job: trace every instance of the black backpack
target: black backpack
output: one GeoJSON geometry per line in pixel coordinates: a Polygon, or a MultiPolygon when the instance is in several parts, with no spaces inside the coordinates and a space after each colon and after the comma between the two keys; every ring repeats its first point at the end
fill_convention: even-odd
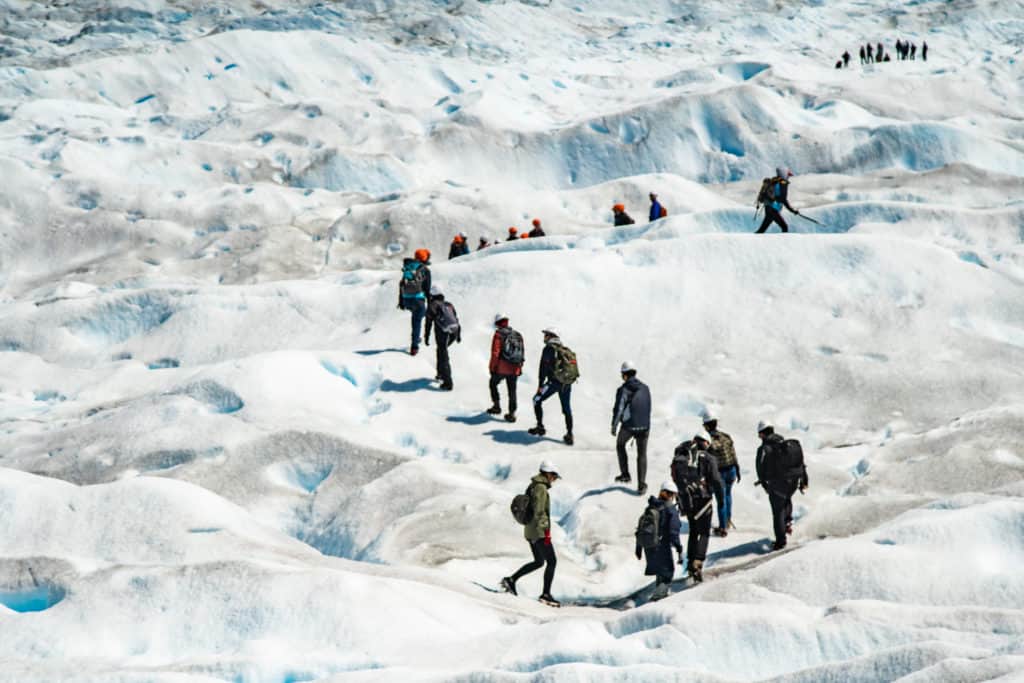
{"type": "Polygon", "coordinates": [[[676,451],[671,467],[671,475],[679,490],[678,497],[680,509],[684,512],[691,513],[699,512],[712,497],[710,487],[701,467],[702,458],[698,456],[691,461],[690,449],[680,450],[681,446],[676,451]]]}
{"type": "Polygon", "coordinates": [[[517,494],[513,499],[510,506],[512,515],[517,522],[522,525],[529,524],[532,520],[533,512],[532,497],[530,494],[532,487],[532,483],[528,487],[525,493],[517,494]]]}
{"type": "Polygon", "coordinates": [[[802,447],[799,441],[795,439],[786,439],[780,442],[772,443],[769,452],[764,459],[765,480],[795,480],[802,478],[805,465],[802,447]]]}
{"type": "Polygon", "coordinates": [[[511,328],[505,328],[498,334],[501,334],[501,348],[499,354],[500,358],[513,365],[522,365],[525,359],[524,342],[522,335],[517,331],[511,328]]]}
{"type": "Polygon", "coordinates": [[[638,520],[635,533],[637,546],[641,548],[651,549],[659,545],[660,539],[660,523],[661,511],[657,506],[649,505],[644,511],[638,520]]]}
{"type": "Polygon", "coordinates": [[[423,291],[423,285],[426,279],[427,273],[426,267],[416,261],[412,261],[403,265],[403,270],[401,283],[400,287],[401,295],[406,298],[413,298],[422,295],[423,291]]]}
{"type": "Polygon", "coordinates": [[[454,306],[449,302],[442,302],[439,307],[437,319],[437,327],[450,336],[458,331],[460,326],[454,306]]]}

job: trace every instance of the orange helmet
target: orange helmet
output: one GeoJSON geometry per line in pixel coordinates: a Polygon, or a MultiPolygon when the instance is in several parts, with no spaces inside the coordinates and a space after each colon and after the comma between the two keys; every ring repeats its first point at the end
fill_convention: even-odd
{"type": "Polygon", "coordinates": [[[623,204],[619,203],[620,204],[614,204],[612,208],[613,212],[622,212],[625,210],[625,206],[623,204]]]}
{"type": "Polygon", "coordinates": [[[461,244],[464,240],[461,234],[457,234],[453,239],[454,244],[461,244]]]}
{"type": "Polygon", "coordinates": [[[532,221],[532,225],[536,227],[540,227],[541,223],[540,219],[535,217],[532,221]]]}
{"type": "Polygon", "coordinates": [[[518,230],[515,226],[512,226],[508,228],[508,232],[510,235],[517,234],[518,230]]]}
{"type": "Polygon", "coordinates": [[[431,254],[429,250],[421,248],[416,250],[414,254],[415,259],[421,263],[425,263],[429,261],[431,254]]]}
{"type": "Polygon", "coordinates": [[[523,239],[529,238],[529,234],[528,232],[524,232],[520,234],[520,238],[523,239]]]}

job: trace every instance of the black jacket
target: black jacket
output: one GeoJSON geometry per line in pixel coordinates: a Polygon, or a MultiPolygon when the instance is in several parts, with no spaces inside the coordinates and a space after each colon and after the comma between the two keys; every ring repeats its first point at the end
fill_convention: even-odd
{"type": "Polygon", "coordinates": [[[613,409],[612,427],[617,427],[621,421],[622,426],[633,431],[645,431],[650,429],[651,399],[649,388],[634,376],[629,379],[618,388],[613,409]]]}
{"type": "Polygon", "coordinates": [[[555,351],[552,344],[561,342],[556,336],[550,340],[545,345],[541,357],[538,370],[538,385],[542,386],[548,383],[560,385],[553,375],[555,360],[555,351]]]}
{"type": "Polygon", "coordinates": [[[547,235],[542,228],[538,226],[539,227],[535,227],[528,233],[530,238],[543,237],[547,235]]]}
{"type": "Polygon", "coordinates": [[[758,478],[766,488],[783,495],[791,495],[800,487],[806,487],[809,483],[805,464],[800,464],[796,469],[779,474],[775,473],[771,461],[773,457],[780,457],[782,445],[785,440],[781,435],[774,433],[767,437],[757,451],[755,464],[758,478]]]}
{"type": "Polygon", "coordinates": [[[635,222],[625,211],[614,214],[614,226],[633,225],[635,222]]]}
{"type": "Polygon", "coordinates": [[[724,486],[714,457],[709,452],[700,449],[688,440],[676,448],[675,453],[671,466],[671,476],[679,490],[679,496],[680,506],[684,508],[689,506],[697,509],[686,509],[687,514],[696,514],[710,501],[712,495],[721,502],[724,492],[724,486]],[[687,483],[698,478],[703,479],[707,486],[707,497],[700,497],[690,501],[687,492],[687,483]],[[696,472],[691,471],[696,468],[696,472]]]}
{"type": "Polygon", "coordinates": [[[447,259],[451,260],[462,255],[468,255],[470,251],[468,244],[464,241],[460,243],[452,241],[447,259]]]}
{"type": "Polygon", "coordinates": [[[649,549],[646,555],[646,562],[645,575],[673,576],[675,570],[672,549],[678,553],[682,551],[680,538],[681,522],[678,512],[675,506],[657,497],[651,496],[647,505],[654,507],[659,510],[659,543],[653,550],[649,549]]]}

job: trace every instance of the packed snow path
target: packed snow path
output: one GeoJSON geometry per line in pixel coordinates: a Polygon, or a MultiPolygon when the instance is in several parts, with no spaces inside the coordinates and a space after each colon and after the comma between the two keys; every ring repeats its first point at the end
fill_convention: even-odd
{"type": "Polygon", "coordinates": [[[143,0],[58,6],[0,0],[0,634],[0,680],[25,681],[599,680],[1008,681],[1024,675],[1024,428],[1024,152],[1023,3],[923,3],[891,8],[872,3],[521,2],[161,3],[143,0]],[[648,485],[665,479],[672,451],[712,408],[735,440],[744,477],[734,490],[736,532],[710,543],[708,582],[652,604],[631,535],[645,501],[612,480],[618,469],[608,428],[619,363],[633,359],[655,399],[648,485]],[[397,266],[418,247],[434,251],[434,278],[461,312],[464,342],[452,348],[455,391],[435,391],[432,346],[408,357],[409,314],[395,310],[397,266]],[[522,580],[519,598],[486,591],[529,558],[507,504],[547,457],[564,475],[551,491],[560,611],[536,603],[541,572],[522,580]],[[764,417],[805,444],[812,488],[797,499],[793,549],[764,555],[771,521],[766,496],[753,486],[754,425],[764,417]],[[548,438],[527,436],[543,326],[554,324],[579,357],[582,376],[573,393],[577,445],[564,447],[557,399],[545,403],[548,438]],[[486,357],[496,310],[526,336],[527,358],[515,425],[487,416],[486,357]],[[790,201],[821,225],[791,217],[792,235],[754,236],[753,195],[777,164],[796,170],[790,201]],[[896,37],[930,44],[929,60],[832,69],[841,50],[896,37]],[[444,262],[454,232],[494,237],[541,217],[549,235],[444,262]],[[657,191],[669,218],[647,224],[647,192],[657,191]],[[611,228],[612,203],[625,202],[637,225],[611,228]]]}

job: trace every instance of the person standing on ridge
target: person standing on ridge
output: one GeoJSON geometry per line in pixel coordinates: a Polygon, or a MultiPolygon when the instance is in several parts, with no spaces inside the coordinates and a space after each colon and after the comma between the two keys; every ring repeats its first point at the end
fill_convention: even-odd
{"type": "Polygon", "coordinates": [[[848,68],[849,63],[851,59],[851,56],[849,52],[844,50],[842,57],[843,63],[844,68],[848,68]]]}
{"type": "Polygon", "coordinates": [[[455,235],[452,241],[449,252],[448,259],[451,260],[460,256],[467,255],[470,253],[466,233],[460,232],[455,235]]]}
{"type": "Polygon", "coordinates": [[[797,490],[804,492],[808,486],[808,478],[801,447],[796,440],[787,440],[775,433],[773,424],[762,420],[758,425],[758,436],[762,442],[757,451],[756,458],[756,468],[758,480],[754,485],[762,485],[768,495],[772,513],[775,538],[773,549],[778,551],[786,547],[787,535],[792,533],[792,497],[797,490]]]}
{"type": "Polygon", "coordinates": [[[444,391],[452,391],[453,385],[448,348],[455,342],[461,343],[461,328],[455,308],[450,302],[446,302],[443,292],[436,285],[431,287],[430,298],[426,315],[426,327],[424,337],[424,343],[429,347],[432,327],[435,333],[436,349],[436,371],[437,377],[441,382],[440,389],[444,391]]]}
{"type": "Polygon", "coordinates": [[[662,483],[658,496],[649,498],[647,507],[639,520],[636,532],[636,546],[635,555],[639,561],[642,557],[642,552],[646,554],[645,576],[656,576],[656,585],[650,600],[656,601],[667,597],[675,570],[672,550],[674,550],[682,563],[682,548],[680,540],[681,521],[674,500],[678,491],[676,486],[670,479],[662,483]]]}
{"type": "Polygon", "coordinates": [[[557,562],[551,538],[550,503],[548,490],[559,477],[555,464],[544,460],[540,465],[538,474],[533,477],[526,493],[529,500],[529,519],[524,526],[524,536],[529,544],[533,557],[533,561],[525,564],[511,576],[504,577],[501,581],[502,588],[513,595],[518,595],[516,585],[521,578],[545,565],[542,593],[539,597],[539,601],[554,607],[559,607],[560,603],[551,596],[551,587],[557,562]]]}
{"type": "Polygon", "coordinates": [[[623,204],[619,203],[612,206],[614,225],[617,226],[631,225],[636,222],[625,212],[625,208],[623,204]]]}
{"type": "Polygon", "coordinates": [[[866,55],[864,46],[862,45],[859,49],[859,54],[860,62],[862,65],[866,64],[866,55]]]}
{"type": "Polygon", "coordinates": [[[718,419],[708,412],[704,417],[703,425],[709,436],[709,445],[708,450],[714,458],[722,484],[722,494],[718,499],[717,510],[719,525],[714,531],[715,535],[722,537],[728,536],[728,529],[731,525],[732,511],[732,486],[741,480],[740,471],[732,438],[727,434],[718,430],[718,419]]]}
{"type": "Polygon", "coordinates": [[[490,375],[489,389],[493,405],[487,410],[488,414],[501,415],[500,398],[498,386],[503,380],[507,387],[509,410],[503,417],[508,422],[516,422],[517,399],[516,394],[518,377],[521,373],[524,360],[524,344],[522,335],[509,326],[508,317],[500,313],[493,318],[496,329],[492,339],[489,367],[490,375]]]}
{"type": "Polygon", "coordinates": [[[928,47],[926,42],[922,42],[922,60],[927,62],[928,47]]]}
{"type": "Polygon", "coordinates": [[[541,222],[539,218],[534,218],[532,221],[533,228],[528,234],[530,238],[541,237],[547,236],[545,232],[541,226],[541,222]]]}
{"type": "Polygon", "coordinates": [[[417,249],[414,254],[414,258],[404,258],[403,263],[402,276],[399,283],[399,292],[398,309],[407,310],[411,312],[411,339],[410,356],[418,353],[423,320],[427,309],[427,297],[431,287],[431,274],[429,268],[430,251],[426,249],[417,249]]]}
{"type": "Polygon", "coordinates": [[[799,211],[793,208],[788,202],[789,178],[794,175],[789,168],[778,167],[774,178],[764,180],[757,201],[758,205],[764,204],[765,216],[756,234],[764,233],[772,222],[776,223],[784,234],[788,232],[788,225],[780,213],[783,206],[796,215],[800,215],[799,211]]]}
{"type": "Polygon", "coordinates": [[[912,43],[910,49],[910,59],[912,60],[916,60],[916,55],[917,47],[916,43],[912,43]]]}
{"type": "Polygon", "coordinates": [[[651,398],[649,388],[636,377],[636,366],[630,361],[624,361],[620,370],[623,382],[616,393],[611,426],[611,436],[617,436],[616,449],[621,474],[615,478],[616,482],[631,483],[626,447],[630,440],[636,440],[637,451],[638,495],[643,495],[647,489],[645,481],[647,466],[647,448],[650,430],[651,398]]]}
{"type": "Polygon", "coordinates": [[[486,236],[480,236],[478,244],[478,251],[487,248],[491,246],[490,242],[486,236]]]}
{"type": "Polygon", "coordinates": [[[672,478],[678,487],[680,511],[686,514],[688,521],[687,572],[695,582],[703,582],[702,571],[712,527],[712,509],[713,497],[722,499],[722,484],[714,458],[708,451],[709,442],[703,433],[697,433],[690,442],[685,442],[676,448],[671,466],[672,478]]]}
{"type": "Polygon", "coordinates": [[[876,48],[876,56],[875,58],[877,62],[882,62],[884,55],[884,50],[883,43],[879,42],[876,48]]]}
{"type": "Polygon", "coordinates": [[[553,395],[558,394],[565,422],[566,430],[563,440],[567,445],[573,445],[573,419],[570,402],[572,383],[579,377],[575,354],[563,345],[555,328],[550,326],[543,330],[544,346],[538,371],[538,387],[533,399],[535,416],[537,421],[536,426],[528,430],[529,435],[543,436],[547,433],[543,423],[543,414],[542,403],[553,395]]]}
{"type": "Polygon", "coordinates": [[[659,202],[656,194],[652,192],[648,195],[651,202],[649,214],[649,223],[667,216],[667,211],[659,202]]]}
{"type": "Polygon", "coordinates": [[[874,62],[873,50],[873,46],[869,43],[866,48],[867,60],[869,64],[874,62]]]}
{"type": "Polygon", "coordinates": [[[507,236],[506,241],[513,241],[519,239],[519,233],[517,228],[513,226],[508,228],[508,232],[507,236]]]}

